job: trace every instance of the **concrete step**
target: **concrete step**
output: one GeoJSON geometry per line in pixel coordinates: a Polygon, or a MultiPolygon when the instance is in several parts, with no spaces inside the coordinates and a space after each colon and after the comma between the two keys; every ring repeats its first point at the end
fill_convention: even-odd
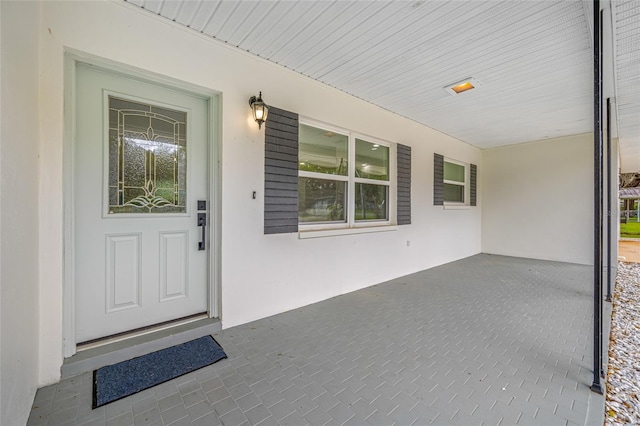
{"type": "Polygon", "coordinates": [[[219,332],[222,328],[220,320],[216,318],[206,318],[191,322],[106,344],[77,352],[75,355],[65,359],[61,369],[61,376],[63,380],[70,377],[77,376],[104,366],[110,365],[145,355],[149,353],[184,343],[201,337],[219,332]]]}

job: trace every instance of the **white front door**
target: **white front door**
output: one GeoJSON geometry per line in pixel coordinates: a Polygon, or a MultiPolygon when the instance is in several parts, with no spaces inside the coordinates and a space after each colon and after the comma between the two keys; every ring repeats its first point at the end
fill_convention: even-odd
{"type": "Polygon", "coordinates": [[[74,262],[76,342],[84,342],[208,311],[209,274],[208,270],[208,194],[208,100],[191,94],[79,63],[76,70],[74,173],[74,212],[75,254],[74,262]]]}

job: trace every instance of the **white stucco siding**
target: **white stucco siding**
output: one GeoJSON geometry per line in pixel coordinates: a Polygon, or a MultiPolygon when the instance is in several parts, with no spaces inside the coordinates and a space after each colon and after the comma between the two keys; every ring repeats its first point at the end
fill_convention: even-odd
{"type": "MultiPolygon", "coordinates": [[[[479,166],[479,176],[484,172],[480,150],[272,64],[250,56],[120,2],[46,2],[42,4],[41,48],[42,122],[42,156],[48,160],[42,163],[40,226],[41,297],[48,302],[41,307],[41,383],[56,381],[62,360],[63,260],[63,51],[68,48],[220,92],[222,101],[221,156],[222,178],[222,318],[224,327],[229,327],[378,283],[385,280],[475,254],[480,251],[480,207],[454,211],[433,206],[433,152],[479,166]],[[263,235],[264,134],[251,119],[248,98],[261,90],[267,103],[313,119],[412,147],[412,224],[391,232],[300,240],[297,234],[263,235]],[[257,199],[251,199],[252,191],[257,191],[257,199]]],[[[485,197],[479,192],[479,206],[485,197]]]]}
{"type": "Polygon", "coordinates": [[[26,423],[39,380],[38,375],[39,350],[38,343],[39,300],[38,281],[38,139],[38,33],[39,7],[37,3],[1,1],[0,6],[0,74],[1,78],[0,187],[0,287],[0,346],[1,350],[0,381],[0,425],[17,425],[26,423]]]}
{"type": "Polygon", "coordinates": [[[482,251],[488,253],[587,264],[593,264],[593,136],[588,134],[547,140],[483,151],[484,172],[481,179],[483,196],[482,217],[482,251]]]}

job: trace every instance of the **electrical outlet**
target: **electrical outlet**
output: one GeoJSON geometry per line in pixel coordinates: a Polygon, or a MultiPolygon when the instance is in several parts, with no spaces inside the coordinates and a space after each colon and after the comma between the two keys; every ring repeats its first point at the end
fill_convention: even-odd
{"type": "Polygon", "coordinates": [[[409,247],[411,244],[410,240],[407,240],[406,242],[406,246],[409,247]]]}

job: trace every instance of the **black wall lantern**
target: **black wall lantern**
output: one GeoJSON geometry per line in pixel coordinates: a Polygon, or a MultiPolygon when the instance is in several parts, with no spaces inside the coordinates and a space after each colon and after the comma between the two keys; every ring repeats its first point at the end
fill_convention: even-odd
{"type": "Polygon", "coordinates": [[[260,129],[262,124],[267,120],[268,112],[268,107],[263,101],[261,97],[261,91],[258,97],[252,96],[249,100],[249,104],[252,109],[253,113],[253,118],[258,124],[260,129]]]}

